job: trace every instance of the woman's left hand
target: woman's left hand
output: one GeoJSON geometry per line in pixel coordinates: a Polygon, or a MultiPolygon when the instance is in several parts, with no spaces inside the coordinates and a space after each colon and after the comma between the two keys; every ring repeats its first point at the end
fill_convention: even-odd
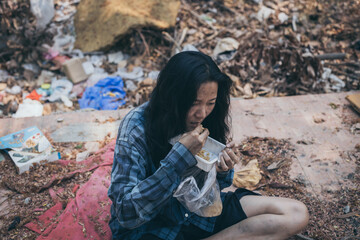
{"type": "Polygon", "coordinates": [[[216,166],[217,172],[225,172],[230,170],[234,168],[234,165],[240,162],[240,156],[239,158],[238,148],[241,146],[233,141],[232,141],[227,144],[225,149],[223,150],[221,155],[220,158],[220,163],[216,166]]]}

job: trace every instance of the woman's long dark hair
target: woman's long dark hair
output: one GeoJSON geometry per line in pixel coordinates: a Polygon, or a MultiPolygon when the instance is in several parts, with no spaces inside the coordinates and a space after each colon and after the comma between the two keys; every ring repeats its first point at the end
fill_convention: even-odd
{"type": "Polygon", "coordinates": [[[213,60],[208,56],[200,52],[192,51],[186,51],[174,55],[160,73],[155,87],[148,105],[145,111],[145,130],[147,143],[149,146],[152,159],[157,168],[161,160],[167,155],[171,148],[168,142],[171,138],[185,132],[186,128],[186,119],[187,113],[196,99],[198,90],[201,84],[208,82],[218,82],[218,87],[217,98],[214,109],[208,117],[203,121],[202,125],[209,130],[211,137],[223,143],[226,142],[229,129],[229,119],[230,89],[232,82],[226,74],[222,73],[213,60]]]}

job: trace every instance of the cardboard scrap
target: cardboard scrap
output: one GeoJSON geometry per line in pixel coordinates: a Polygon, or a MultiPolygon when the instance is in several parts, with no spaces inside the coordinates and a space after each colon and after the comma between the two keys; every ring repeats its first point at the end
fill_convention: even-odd
{"type": "Polygon", "coordinates": [[[63,63],[62,67],[62,71],[66,74],[67,78],[70,79],[73,83],[77,83],[87,79],[91,72],[91,68],[89,71],[88,68],[89,68],[87,63],[85,59],[77,58],[73,58],[63,63]]]}
{"type": "Polygon", "coordinates": [[[351,104],[355,110],[359,113],[360,113],[360,93],[356,94],[354,94],[346,96],[346,98],[351,104]]]}

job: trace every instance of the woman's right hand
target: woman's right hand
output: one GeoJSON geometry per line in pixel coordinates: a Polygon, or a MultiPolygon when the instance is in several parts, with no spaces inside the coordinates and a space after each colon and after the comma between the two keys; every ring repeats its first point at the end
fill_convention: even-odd
{"type": "Polygon", "coordinates": [[[179,141],[181,143],[195,156],[202,148],[204,145],[208,136],[209,136],[209,132],[208,129],[202,127],[202,125],[199,125],[193,130],[189,132],[184,133],[181,137],[179,141]]]}

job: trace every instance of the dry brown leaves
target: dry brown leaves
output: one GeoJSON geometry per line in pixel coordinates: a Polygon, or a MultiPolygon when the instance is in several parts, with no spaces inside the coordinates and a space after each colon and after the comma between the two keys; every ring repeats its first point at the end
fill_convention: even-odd
{"type": "MultiPolygon", "coordinates": [[[[333,193],[333,198],[326,201],[320,201],[317,197],[306,191],[304,184],[309,184],[299,179],[293,180],[288,177],[294,149],[288,141],[283,139],[263,138],[254,137],[249,138],[242,142],[240,149],[243,159],[245,163],[252,159],[257,158],[261,169],[264,176],[258,186],[258,190],[264,195],[286,197],[301,201],[308,207],[310,215],[310,223],[302,233],[302,235],[315,239],[356,239],[355,236],[359,237],[360,221],[360,214],[356,214],[360,209],[360,190],[349,189],[345,186],[339,191],[333,193]],[[268,171],[267,168],[271,164],[281,160],[285,163],[277,170],[268,171]],[[348,206],[353,214],[342,217],[344,214],[344,209],[348,206]]],[[[357,161],[357,168],[352,179],[360,187],[360,158],[357,161]]],[[[359,149],[354,149],[353,155],[359,156],[360,152],[359,149]]],[[[298,237],[294,237],[290,239],[303,239],[298,237]]]]}
{"type": "Polygon", "coordinates": [[[36,29],[36,19],[30,9],[30,0],[16,0],[14,1],[0,1],[0,8],[1,29],[0,38],[0,66],[2,65],[9,73],[13,74],[26,76],[29,80],[33,80],[33,72],[22,69],[22,63],[33,63],[42,67],[43,55],[46,51],[42,46],[44,44],[52,45],[52,40],[53,34],[44,30],[40,31],[36,29]]]}

